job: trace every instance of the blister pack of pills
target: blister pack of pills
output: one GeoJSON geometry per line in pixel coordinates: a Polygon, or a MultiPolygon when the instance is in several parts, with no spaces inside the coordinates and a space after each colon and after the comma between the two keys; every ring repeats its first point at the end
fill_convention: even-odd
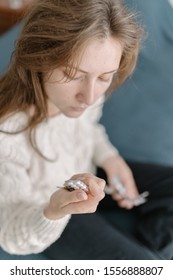
{"type": "Polygon", "coordinates": [[[110,188],[111,187],[106,187],[105,189],[105,193],[111,195],[115,193],[119,193],[124,199],[129,200],[133,203],[134,206],[138,206],[146,202],[147,200],[148,195],[149,197],[149,193],[150,192],[146,191],[138,195],[137,197],[133,198],[128,197],[126,193],[126,189],[125,187],[117,176],[114,176],[112,179],[112,184],[113,182],[114,189],[110,188]]]}
{"type": "Polygon", "coordinates": [[[72,191],[77,189],[81,189],[85,191],[86,192],[88,192],[88,186],[86,184],[79,180],[67,180],[66,182],[65,180],[64,187],[64,188],[68,190],[68,191],[72,191]]]}

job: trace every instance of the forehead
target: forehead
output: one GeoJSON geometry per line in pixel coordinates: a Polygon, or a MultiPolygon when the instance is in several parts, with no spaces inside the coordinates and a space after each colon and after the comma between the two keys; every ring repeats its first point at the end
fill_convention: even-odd
{"type": "Polygon", "coordinates": [[[122,54],[122,47],[119,41],[111,37],[109,37],[103,40],[93,40],[88,43],[84,51],[78,66],[78,68],[90,73],[103,72],[101,73],[107,72],[118,69],[120,61],[122,54]]]}

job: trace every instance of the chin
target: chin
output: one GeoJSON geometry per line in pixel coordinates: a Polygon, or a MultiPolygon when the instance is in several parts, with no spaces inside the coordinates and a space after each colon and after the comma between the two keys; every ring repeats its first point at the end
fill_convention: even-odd
{"type": "Polygon", "coordinates": [[[69,118],[78,118],[84,113],[74,113],[76,114],[72,113],[74,114],[70,113],[72,114],[68,113],[64,113],[65,116],[69,118]]]}

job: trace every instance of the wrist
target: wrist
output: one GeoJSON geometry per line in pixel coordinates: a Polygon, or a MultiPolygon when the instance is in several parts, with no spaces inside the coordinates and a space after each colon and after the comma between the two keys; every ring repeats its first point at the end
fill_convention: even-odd
{"type": "Polygon", "coordinates": [[[56,213],[53,211],[52,210],[48,205],[43,211],[44,216],[48,219],[51,220],[57,220],[63,218],[65,215],[58,213],[56,213]]]}
{"type": "Polygon", "coordinates": [[[115,166],[120,157],[120,155],[118,154],[116,155],[114,155],[106,159],[102,164],[101,168],[103,168],[105,172],[109,172],[108,173],[112,170],[114,171],[115,170],[115,166]]]}

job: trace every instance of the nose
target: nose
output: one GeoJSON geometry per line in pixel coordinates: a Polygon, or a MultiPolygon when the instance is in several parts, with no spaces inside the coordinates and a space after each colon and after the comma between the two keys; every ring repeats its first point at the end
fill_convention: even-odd
{"type": "Polygon", "coordinates": [[[83,84],[80,90],[80,92],[78,96],[79,99],[78,99],[81,103],[85,103],[83,104],[90,106],[88,105],[92,105],[95,101],[97,93],[96,94],[96,89],[95,82],[93,81],[87,81],[87,82],[83,84]]]}

